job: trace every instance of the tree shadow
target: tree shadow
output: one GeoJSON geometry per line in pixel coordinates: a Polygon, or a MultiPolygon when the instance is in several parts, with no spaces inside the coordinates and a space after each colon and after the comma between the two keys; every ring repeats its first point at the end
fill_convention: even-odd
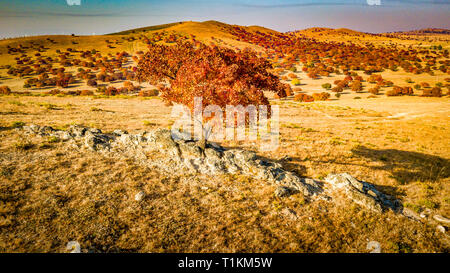
{"type": "Polygon", "coordinates": [[[382,162],[382,166],[372,166],[373,169],[387,171],[391,173],[391,177],[393,178],[402,184],[406,184],[417,181],[432,181],[432,182],[450,177],[450,160],[441,157],[422,153],[392,149],[377,150],[362,146],[352,149],[352,153],[360,157],[364,157],[374,162],[382,162]]]}

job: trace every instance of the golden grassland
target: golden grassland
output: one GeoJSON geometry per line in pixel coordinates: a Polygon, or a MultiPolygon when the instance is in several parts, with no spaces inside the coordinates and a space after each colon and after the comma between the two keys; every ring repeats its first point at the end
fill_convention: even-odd
{"type": "MultiPolygon", "coordinates": [[[[92,152],[80,153],[57,139],[26,138],[12,127],[23,122],[64,128],[75,123],[111,131],[118,128],[134,132],[171,126],[170,109],[160,99],[71,97],[41,97],[1,96],[0,100],[1,118],[0,145],[1,215],[0,250],[4,252],[26,251],[63,252],[68,241],[78,240],[84,248],[91,251],[194,252],[364,252],[368,240],[378,240],[385,252],[446,252],[449,248],[447,235],[437,232],[434,225],[415,222],[390,212],[380,215],[374,214],[344,200],[342,205],[337,206],[323,201],[308,203],[298,194],[282,200],[273,195],[274,187],[266,182],[242,176],[167,176],[155,170],[140,166],[126,158],[111,158],[92,152]],[[134,194],[143,190],[147,197],[141,202],[134,201],[134,194]]],[[[280,148],[263,156],[276,160],[300,175],[320,179],[332,172],[347,172],[358,178],[375,184],[381,190],[402,200],[405,206],[418,212],[428,210],[448,217],[450,211],[449,174],[449,98],[429,98],[409,97],[299,103],[290,100],[274,101],[280,108],[280,148]],[[291,160],[280,160],[287,155],[291,160]]],[[[244,142],[238,143],[224,142],[225,146],[238,146],[257,151],[257,143],[244,142]]]]}

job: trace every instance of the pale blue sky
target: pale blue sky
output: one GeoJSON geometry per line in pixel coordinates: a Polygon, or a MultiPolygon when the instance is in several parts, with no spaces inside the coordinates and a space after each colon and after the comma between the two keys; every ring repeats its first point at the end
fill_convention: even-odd
{"type": "Polygon", "coordinates": [[[78,0],[0,0],[0,37],[10,37],[45,34],[102,34],[139,27],[181,21],[196,21],[217,20],[227,23],[243,25],[259,25],[282,31],[301,29],[316,26],[338,28],[344,27],[367,32],[382,32],[433,27],[440,28],[450,28],[450,0],[381,0],[381,6],[369,6],[366,0],[221,0],[217,1],[197,0],[168,0],[164,1],[144,0],[81,0],[81,5],[68,5],[67,2],[74,2],[78,0]]]}

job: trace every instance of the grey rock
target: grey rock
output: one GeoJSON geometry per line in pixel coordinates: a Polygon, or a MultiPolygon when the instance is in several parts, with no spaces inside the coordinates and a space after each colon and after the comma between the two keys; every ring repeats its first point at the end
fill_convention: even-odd
{"type": "Polygon", "coordinates": [[[333,189],[344,189],[344,190],[348,197],[356,203],[377,212],[381,212],[386,209],[391,209],[397,212],[401,209],[401,204],[390,196],[383,194],[376,189],[374,185],[363,181],[359,181],[347,173],[341,174],[330,174],[325,178],[325,182],[332,186],[333,189]]]}
{"type": "Polygon", "coordinates": [[[444,226],[440,225],[439,225],[436,227],[437,231],[438,231],[445,234],[446,232],[446,228],[444,226]]]}
{"type": "Polygon", "coordinates": [[[366,249],[372,253],[381,253],[381,244],[379,242],[375,241],[371,241],[367,244],[366,249]]]}
{"type": "Polygon", "coordinates": [[[434,214],[433,219],[439,222],[445,223],[446,224],[450,224],[450,219],[447,218],[443,216],[439,215],[435,215],[434,214]]]}
{"type": "Polygon", "coordinates": [[[145,192],[141,191],[137,193],[136,193],[134,198],[136,202],[137,201],[139,202],[142,201],[145,197],[145,192]]]}
{"type": "Polygon", "coordinates": [[[81,248],[80,244],[76,241],[72,241],[68,242],[68,243],[66,247],[66,250],[70,251],[70,253],[81,253],[81,248]]]}
{"type": "MultiPolygon", "coordinates": [[[[322,200],[330,200],[331,198],[325,194],[322,182],[307,178],[300,177],[295,174],[284,169],[281,164],[259,158],[255,152],[239,149],[227,149],[215,143],[209,143],[180,139],[174,140],[171,131],[167,129],[158,129],[154,131],[137,134],[131,134],[121,130],[116,130],[111,134],[105,134],[101,130],[74,125],[70,126],[67,131],[57,130],[47,126],[30,125],[24,126],[23,131],[31,134],[55,136],[68,141],[75,150],[83,147],[99,152],[107,152],[114,156],[120,157],[127,156],[134,159],[139,163],[151,167],[155,167],[169,174],[200,173],[214,175],[221,174],[238,173],[266,181],[276,186],[275,195],[279,197],[285,197],[293,194],[300,193],[309,198],[318,198],[322,200]],[[146,154],[150,152],[159,155],[156,160],[149,160],[146,154]]],[[[369,183],[358,180],[347,174],[329,175],[326,180],[334,189],[341,188],[345,189],[348,197],[355,202],[374,210],[380,212],[387,207],[394,208],[401,207],[400,203],[391,197],[383,194],[369,183]]]]}
{"type": "Polygon", "coordinates": [[[115,135],[120,136],[125,134],[129,134],[127,133],[129,132],[121,130],[117,129],[118,130],[114,130],[113,133],[115,135]]]}
{"type": "Polygon", "coordinates": [[[294,221],[298,220],[298,217],[295,211],[291,209],[288,208],[284,208],[281,212],[283,215],[284,216],[289,219],[289,220],[294,221]]]}

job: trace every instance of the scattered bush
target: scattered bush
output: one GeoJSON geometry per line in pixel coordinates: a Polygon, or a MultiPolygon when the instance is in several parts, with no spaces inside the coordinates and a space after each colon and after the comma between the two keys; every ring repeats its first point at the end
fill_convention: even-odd
{"type": "Polygon", "coordinates": [[[141,90],[138,95],[142,97],[149,97],[158,96],[159,94],[159,90],[157,89],[152,89],[150,90],[141,90]]]}
{"type": "Polygon", "coordinates": [[[378,95],[379,93],[379,86],[374,86],[376,87],[371,88],[368,90],[370,93],[374,95],[378,95]]]}
{"type": "Polygon", "coordinates": [[[352,91],[357,92],[361,92],[362,90],[362,85],[360,81],[358,80],[354,80],[351,85],[351,87],[352,91]]]}
{"type": "Polygon", "coordinates": [[[314,98],[312,96],[305,94],[302,93],[300,94],[295,95],[294,100],[294,101],[301,102],[313,102],[314,100],[314,98]]]}
{"type": "Polygon", "coordinates": [[[330,98],[330,94],[326,92],[321,92],[323,93],[316,93],[312,94],[313,97],[315,101],[324,101],[329,99],[330,98]]]}
{"type": "Polygon", "coordinates": [[[442,89],[439,87],[433,87],[435,88],[428,89],[424,89],[423,92],[422,97],[441,97],[442,95],[442,89]]]}
{"type": "Polygon", "coordinates": [[[388,96],[396,96],[409,95],[413,95],[414,93],[412,88],[410,87],[406,87],[394,86],[392,90],[390,90],[385,94],[388,96]]]}
{"type": "Polygon", "coordinates": [[[108,87],[105,91],[105,95],[110,96],[114,96],[120,93],[118,91],[115,87],[109,86],[111,87],[108,87]]]}
{"type": "Polygon", "coordinates": [[[34,143],[33,145],[30,141],[20,141],[18,142],[14,145],[14,146],[16,150],[23,150],[23,151],[31,149],[34,147],[34,143]]]}
{"type": "Polygon", "coordinates": [[[326,89],[328,89],[326,90],[331,89],[331,87],[332,87],[330,83],[324,83],[326,84],[322,84],[322,88],[326,89]]]}
{"type": "Polygon", "coordinates": [[[21,121],[15,121],[11,123],[11,127],[14,128],[20,128],[26,125],[25,124],[25,123],[21,121]]]}
{"type": "Polygon", "coordinates": [[[93,79],[89,79],[87,82],[87,85],[91,87],[96,87],[97,85],[97,81],[93,79]]]}
{"type": "Polygon", "coordinates": [[[292,85],[296,86],[301,84],[301,81],[298,79],[293,79],[291,82],[292,85]]]}
{"type": "Polygon", "coordinates": [[[82,90],[80,94],[80,96],[90,96],[94,95],[94,92],[90,90],[82,90]]]}
{"type": "Polygon", "coordinates": [[[11,94],[11,89],[7,86],[1,86],[0,89],[0,94],[7,95],[11,94]]]}
{"type": "Polygon", "coordinates": [[[338,93],[343,92],[343,87],[339,86],[334,86],[336,87],[333,87],[331,91],[334,92],[338,93]]]}

